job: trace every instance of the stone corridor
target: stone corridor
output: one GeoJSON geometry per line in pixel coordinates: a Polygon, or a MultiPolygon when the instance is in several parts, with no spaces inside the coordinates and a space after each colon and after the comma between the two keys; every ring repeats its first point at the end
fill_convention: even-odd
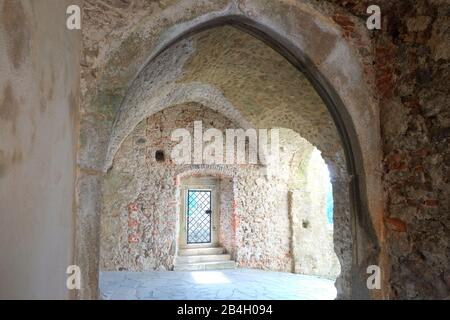
{"type": "Polygon", "coordinates": [[[334,281],[319,277],[287,273],[245,269],[208,271],[200,272],[101,272],[100,277],[100,286],[101,298],[105,300],[333,300],[336,296],[336,290],[334,286],[334,281]]]}
{"type": "Polygon", "coordinates": [[[19,299],[80,300],[115,299],[231,299],[450,300],[450,0],[0,0],[0,300],[19,299]]]}

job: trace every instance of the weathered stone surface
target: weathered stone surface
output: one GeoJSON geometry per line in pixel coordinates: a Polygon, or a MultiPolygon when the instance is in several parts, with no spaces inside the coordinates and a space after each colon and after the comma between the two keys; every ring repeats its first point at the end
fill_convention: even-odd
{"type": "Polygon", "coordinates": [[[377,48],[388,48],[393,53],[386,58],[385,63],[390,64],[392,68],[383,72],[380,67],[379,77],[386,75],[392,78],[390,95],[386,95],[382,101],[382,115],[392,115],[383,117],[382,129],[386,164],[385,169],[384,182],[388,197],[387,217],[388,237],[388,251],[390,258],[390,274],[391,297],[404,299],[443,298],[450,296],[450,287],[444,282],[449,273],[450,259],[450,243],[449,239],[450,183],[448,178],[450,173],[448,128],[450,124],[448,80],[450,76],[448,61],[450,51],[448,47],[450,6],[444,2],[406,1],[401,4],[391,1],[386,1],[381,8],[385,13],[385,29],[391,32],[380,32],[376,37],[377,48]],[[391,128],[397,125],[400,114],[403,120],[399,134],[392,134],[391,128]],[[393,114],[389,108],[395,100],[397,113],[393,114]]]}
{"type": "Polygon", "coordinates": [[[110,148],[107,161],[107,166],[122,141],[141,120],[167,106],[188,102],[206,103],[242,125],[249,123],[255,126],[267,128],[278,126],[295,130],[303,137],[321,149],[327,157],[333,155],[340,147],[339,138],[331,118],[318,95],[306,78],[280,55],[258,39],[231,27],[224,27],[206,31],[182,41],[167,50],[148,65],[134,82],[125,99],[119,116],[113,128],[110,148]]]}
{"type": "MultiPolygon", "coordinates": [[[[449,164],[449,89],[449,45],[450,25],[449,18],[450,6],[447,1],[386,1],[379,2],[383,18],[383,29],[373,33],[375,50],[374,68],[381,109],[381,122],[384,157],[384,183],[387,199],[385,223],[387,228],[386,251],[389,257],[389,278],[385,285],[389,287],[389,298],[403,299],[444,298],[450,295],[448,279],[450,262],[449,217],[450,205],[449,164]]],[[[371,1],[329,1],[342,6],[354,15],[364,17],[364,10],[371,1]]]]}
{"type": "MultiPolygon", "coordinates": [[[[309,156],[304,158],[300,165],[301,176],[297,183],[297,189],[291,189],[289,194],[290,208],[290,212],[292,217],[293,247],[295,262],[295,272],[297,273],[324,276],[334,278],[340,274],[341,270],[340,263],[334,251],[333,225],[328,223],[326,215],[326,199],[328,190],[325,188],[329,182],[329,177],[323,169],[326,166],[317,150],[311,149],[309,156]]],[[[344,261],[343,265],[348,267],[348,261],[344,261]]],[[[337,240],[343,235],[336,235],[337,240]]]]}

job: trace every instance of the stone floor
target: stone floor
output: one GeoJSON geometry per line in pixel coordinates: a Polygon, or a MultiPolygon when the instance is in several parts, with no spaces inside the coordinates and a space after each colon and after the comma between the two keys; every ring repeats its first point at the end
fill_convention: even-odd
{"type": "Polygon", "coordinates": [[[330,300],[336,298],[336,290],[334,286],[334,281],[317,277],[285,273],[243,269],[234,269],[232,270],[185,272],[101,272],[100,277],[100,288],[102,299],[115,300],[330,300]]]}

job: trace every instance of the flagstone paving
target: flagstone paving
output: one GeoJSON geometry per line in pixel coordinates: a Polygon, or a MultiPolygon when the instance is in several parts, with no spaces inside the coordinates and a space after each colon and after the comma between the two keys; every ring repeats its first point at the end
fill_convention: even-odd
{"type": "Polygon", "coordinates": [[[108,300],[331,300],[336,298],[336,291],[333,280],[318,277],[278,272],[244,269],[186,272],[101,272],[100,277],[100,284],[101,298],[108,300]]]}

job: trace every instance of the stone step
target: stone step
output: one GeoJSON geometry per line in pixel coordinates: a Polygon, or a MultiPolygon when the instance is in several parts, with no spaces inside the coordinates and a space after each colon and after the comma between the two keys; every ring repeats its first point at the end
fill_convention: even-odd
{"type": "Polygon", "coordinates": [[[192,255],[184,256],[177,256],[176,259],[176,264],[191,264],[207,262],[216,262],[229,261],[232,257],[228,254],[219,254],[215,255],[202,255],[190,256],[192,255]]]}
{"type": "Polygon", "coordinates": [[[230,261],[210,262],[199,263],[181,264],[176,264],[174,267],[174,271],[199,271],[214,270],[231,269],[235,269],[236,266],[234,261],[228,260],[230,261]]]}
{"type": "Polygon", "coordinates": [[[188,256],[207,255],[214,255],[223,254],[225,250],[221,247],[209,247],[207,248],[198,248],[180,249],[178,255],[181,256],[188,256]]]}

